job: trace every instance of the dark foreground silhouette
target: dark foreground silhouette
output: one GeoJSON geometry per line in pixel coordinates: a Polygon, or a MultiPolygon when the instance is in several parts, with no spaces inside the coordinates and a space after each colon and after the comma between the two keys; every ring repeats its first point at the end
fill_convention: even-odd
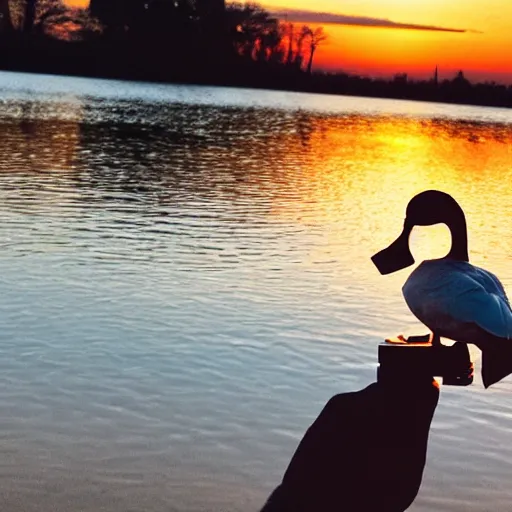
{"type": "Polygon", "coordinates": [[[418,380],[403,379],[377,382],[360,391],[338,395],[332,398],[306,433],[293,457],[281,483],[270,497],[261,512],[364,512],[368,511],[391,512],[404,512],[416,498],[421,483],[426,459],[428,437],[431,423],[439,398],[439,387],[434,379],[418,380]]]}

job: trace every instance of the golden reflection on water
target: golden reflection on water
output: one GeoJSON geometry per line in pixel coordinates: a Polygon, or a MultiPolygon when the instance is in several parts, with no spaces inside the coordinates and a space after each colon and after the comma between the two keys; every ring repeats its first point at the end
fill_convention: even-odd
{"type": "MultiPolygon", "coordinates": [[[[290,222],[313,233],[321,231],[321,239],[310,252],[309,263],[337,259],[342,251],[346,257],[368,262],[368,256],[388,244],[399,231],[407,202],[418,192],[431,188],[441,189],[453,195],[465,210],[468,221],[471,254],[477,264],[489,258],[499,267],[505,263],[501,255],[509,255],[512,249],[505,222],[511,212],[509,187],[512,171],[512,127],[502,124],[390,115],[288,113],[275,110],[225,109],[190,106],[168,106],[146,114],[149,120],[161,117],[161,126],[154,128],[133,123],[128,117],[116,122],[107,118],[100,124],[88,124],[85,116],[96,108],[78,99],[68,98],[55,115],[56,106],[26,102],[19,104],[19,114],[0,124],[0,143],[3,148],[0,172],[37,173],[53,186],[70,177],[69,172],[82,177],[82,185],[101,189],[123,186],[125,191],[140,194],[139,186],[160,184],[157,196],[162,205],[183,193],[246,205],[246,200],[280,222],[290,222]]],[[[449,234],[443,225],[414,231],[412,240],[413,250],[418,260],[445,255],[449,245],[449,234]]]]}
{"type": "Polygon", "coordinates": [[[54,178],[50,171],[67,170],[73,167],[79,134],[79,128],[77,122],[48,122],[42,123],[29,121],[7,123],[0,123],[0,145],[3,151],[1,172],[16,172],[16,171],[41,173],[42,179],[45,175],[54,178]]]}
{"type": "MultiPolygon", "coordinates": [[[[390,242],[399,232],[407,203],[416,193],[429,188],[441,189],[453,195],[465,210],[468,220],[471,256],[476,264],[489,260],[501,269],[512,249],[505,222],[511,213],[512,127],[504,124],[393,115],[329,114],[250,109],[227,109],[189,105],[151,108],[143,105],[135,113],[149,125],[135,123],[118,107],[121,119],[111,119],[112,110],[79,99],[67,98],[64,105],[51,105],[23,102],[17,108],[21,111],[0,124],[0,143],[4,150],[1,158],[0,172],[36,173],[50,186],[62,185],[62,193],[72,195],[87,189],[104,191],[115,189],[144,198],[144,187],[163,206],[185,195],[238,205],[235,215],[249,217],[266,212],[269,219],[293,224],[318,237],[305,264],[342,259],[360,259],[364,272],[374,272],[368,257],[390,242]],[[100,123],[89,123],[86,115],[96,115],[100,123]],[[80,191],[69,181],[72,175],[80,182],[80,191]]],[[[449,233],[443,225],[415,230],[411,239],[416,260],[445,255],[449,246],[449,233]]],[[[40,195],[34,201],[60,201],[59,196],[40,195]]]]}
{"type": "MultiPolygon", "coordinates": [[[[500,255],[509,255],[512,247],[506,220],[512,213],[510,202],[512,196],[508,184],[512,182],[512,129],[504,126],[437,120],[419,120],[395,117],[370,118],[351,116],[346,118],[330,118],[318,120],[316,128],[310,135],[307,165],[303,165],[303,172],[292,175],[298,182],[289,185],[301,193],[300,200],[292,203],[279,203],[274,210],[274,214],[311,225],[317,223],[328,225],[332,243],[336,243],[341,251],[348,225],[359,233],[361,244],[351,239],[350,249],[355,257],[368,258],[368,252],[376,251],[388,244],[400,231],[407,202],[417,193],[427,189],[440,189],[453,195],[467,214],[471,253],[479,263],[488,257],[491,248],[501,245],[500,255]]],[[[448,251],[450,243],[449,232],[444,224],[431,227],[418,229],[413,232],[412,244],[417,260],[442,256],[448,251]]]]}
{"type": "MultiPolygon", "coordinates": [[[[207,460],[218,460],[219,424],[225,439],[234,439],[248,425],[247,436],[264,462],[261,471],[270,474],[271,485],[282,476],[269,470],[286,465],[292,449],[283,451],[282,439],[265,440],[280,416],[269,410],[256,430],[253,419],[254,403],[264,411],[269,397],[277,397],[284,433],[288,428],[299,440],[317,407],[329,394],[350,389],[374,376],[375,344],[387,335],[395,335],[414,321],[399,293],[409,269],[383,278],[372,265],[370,256],[390,243],[400,231],[407,201],[423,189],[439,188],[454,195],[467,213],[472,261],[496,272],[512,293],[510,218],[512,214],[512,125],[388,115],[325,114],[267,109],[97,101],[90,99],[74,111],[67,105],[38,103],[6,106],[0,113],[0,206],[5,277],[3,314],[13,352],[2,359],[14,391],[3,403],[15,420],[4,428],[18,430],[20,417],[33,439],[54,440],[55,411],[72,411],[76,402],[95,406],[75,430],[76,417],[62,424],[71,442],[52,446],[57,459],[87,433],[95,447],[76,451],[76,459],[101,480],[106,458],[119,475],[125,475],[126,444],[115,445],[104,429],[113,402],[146,403],[157,421],[148,421],[144,413],[132,424],[120,415],[110,423],[117,439],[140,431],[140,439],[163,437],[160,453],[166,455],[170,433],[159,425],[169,425],[177,443],[162,464],[184,452],[185,463],[193,445],[197,451],[197,469],[207,460]],[[139,359],[142,379],[131,378],[119,385],[116,369],[132,366],[139,359]],[[52,368],[39,364],[62,358],[63,396],[52,368]],[[86,350],[69,348],[69,340],[88,338],[103,342],[86,350]],[[256,349],[224,352],[225,341],[255,347],[261,341],[261,357],[256,349]],[[140,354],[153,349],[156,367],[146,369],[140,354]],[[31,414],[30,404],[46,404],[49,415],[31,414]],[[82,396],[93,381],[101,387],[90,401],[82,396]],[[42,339],[40,353],[49,358],[33,357],[32,339],[42,339]],[[16,363],[23,352],[34,379],[26,379],[27,367],[16,363]],[[26,323],[18,312],[42,312],[26,323]],[[262,361],[274,363],[275,376],[268,372],[262,361]],[[289,389],[298,390],[299,401],[290,401],[289,389]],[[202,360],[206,365],[200,379],[196,378],[202,360]],[[249,410],[234,412],[239,405],[249,404],[249,410]],[[146,390],[165,390],[161,398],[146,390]],[[189,409],[183,389],[193,398],[189,409]],[[94,424],[97,413],[106,421],[94,424]]],[[[502,392],[479,395],[475,385],[468,400],[463,390],[447,391],[445,411],[439,411],[430,460],[451,477],[426,487],[424,497],[446,501],[420,510],[470,510],[473,502],[464,495],[457,509],[448,504],[454,493],[487,494],[480,474],[501,461],[504,472],[496,478],[508,502],[508,420],[512,406],[502,392]],[[490,406],[503,421],[490,421],[481,429],[490,406]],[[501,442],[503,454],[488,455],[501,442]],[[470,476],[459,470],[463,466],[475,472],[470,476]]],[[[416,260],[443,255],[449,249],[449,234],[445,226],[415,229],[412,244],[416,260]]],[[[157,461],[145,447],[133,452],[151,487],[157,461]]],[[[70,486],[73,502],[84,503],[83,496],[92,496],[87,511],[99,508],[90,486],[70,486]]],[[[198,493],[178,475],[168,488],[180,488],[184,503],[198,493]]],[[[236,461],[227,457],[228,466],[215,468],[215,473],[238,471],[236,461]]],[[[34,460],[33,444],[20,442],[17,449],[34,460]]],[[[239,453],[251,464],[250,485],[255,483],[251,451],[239,453]]],[[[214,497],[206,490],[202,507],[206,510],[214,497]]],[[[127,501],[131,498],[129,483],[121,488],[127,501]]],[[[45,478],[60,478],[49,468],[45,478]]],[[[202,468],[193,476],[212,475],[202,468]]],[[[501,389],[509,392],[509,381],[501,389]]]]}
{"type": "Polygon", "coordinates": [[[67,95],[60,98],[60,102],[18,101],[6,102],[3,106],[0,127],[0,145],[2,152],[0,163],[0,173],[36,173],[42,180],[46,177],[54,180],[58,178],[59,171],[69,171],[73,169],[80,135],[80,127],[79,123],[83,117],[84,105],[80,99],[72,95],[67,95]]]}

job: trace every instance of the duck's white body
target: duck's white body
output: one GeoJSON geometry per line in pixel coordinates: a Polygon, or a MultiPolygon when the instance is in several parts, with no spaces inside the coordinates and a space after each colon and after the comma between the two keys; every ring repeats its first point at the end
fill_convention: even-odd
{"type": "Polygon", "coordinates": [[[414,270],[402,288],[403,294],[407,304],[416,317],[437,335],[457,341],[474,344],[482,348],[490,336],[512,341],[512,310],[504,289],[497,277],[492,273],[466,262],[443,258],[441,259],[424,261],[414,270]]]}

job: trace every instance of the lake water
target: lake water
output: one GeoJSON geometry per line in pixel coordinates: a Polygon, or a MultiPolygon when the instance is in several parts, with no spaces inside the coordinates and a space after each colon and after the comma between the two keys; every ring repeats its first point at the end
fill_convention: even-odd
{"type": "MultiPolygon", "coordinates": [[[[377,344],[389,334],[426,332],[407,309],[399,290],[411,269],[383,278],[369,259],[399,234],[407,201],[424,188],[440,188],[454,195],[467,213],[472,261],[497,273],[512,294],[512,234],[512,112],[501,109],[222,88],[162,85],[3,73],[0,77],[0,441],[0,499],[3,511],[214,512],[258,510],[283,473],[303,433],[332,394],[359,389],[375,380],[377,344]]],[[[509,511],[512,498],[512,377],[485,391],[479,376],[471,388],[444,388],[432,428],[424,481],[412,512],[509,511]]],[[[444,255],[450,244],[446,227],[416,229],[412,246],[417,259],[444,255]]]]}

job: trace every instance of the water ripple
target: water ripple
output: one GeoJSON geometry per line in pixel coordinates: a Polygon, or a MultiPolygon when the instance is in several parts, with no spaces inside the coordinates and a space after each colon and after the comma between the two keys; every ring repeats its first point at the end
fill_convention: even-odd
{"type": "MultiPolygon", "coordinates": [[[[280,478],[302,434],[332,394],[360,388],[375,379],[376,345],[385,335],[424,330],[410,315],[399,293],[405,272],[382,278],[368,258],[397,234],[407,200],[422,188],[443,188],[457,196],[467,213],[473,261],[494,270],[512,290],[512,274],[508,265],[512,244],[509,234],[512,130],[509,111],[408,102],[49,77],[42,82],[27,75],[0,73],[0,116],[0,248],[0,318],[0,401],[2,453],[0,490],[5,510],[199,511],[256,510],[280,478]]],[[[434,423],[424,484],[412,511],[507,511],[512,497],[509,488],[512,405],[509,380],[486,393],[479,382],[467,390],[445,389],[434,423]]],[[[416,259],[442,254],[450,241],[443,229],[430,228],[413,236],[416,259]]]]}

